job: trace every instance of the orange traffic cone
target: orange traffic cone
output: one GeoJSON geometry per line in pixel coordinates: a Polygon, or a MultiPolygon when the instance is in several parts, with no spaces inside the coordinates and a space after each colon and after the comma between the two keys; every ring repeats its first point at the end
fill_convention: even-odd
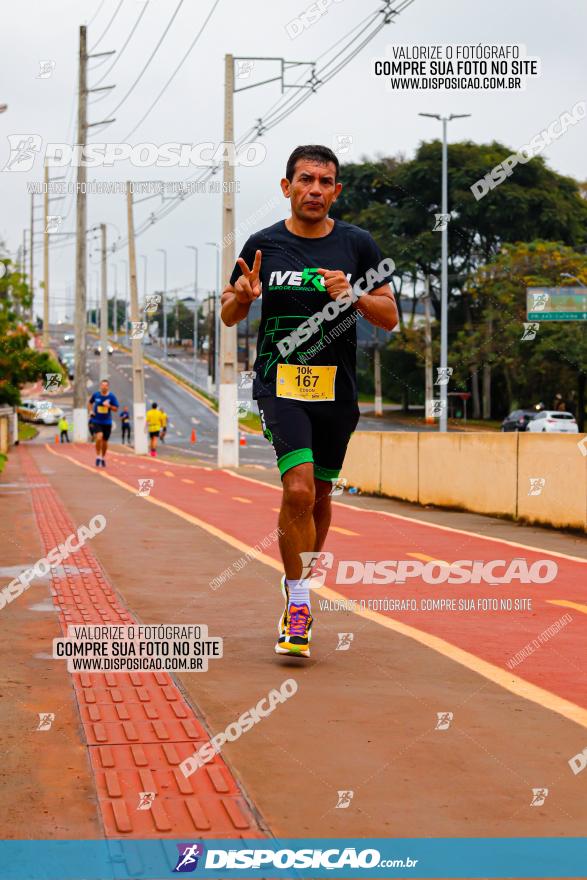
{"type": "Polygon", "coordinates": [[[191,436],[191,443],[195,443],[197,440],[196,430],[194,429],[192,429],[191,436]]]}
{"type": "Polygon", "coordinates": [[[248,446],[247,445],[246,437],[243,435],[241,435],[240,440],[240,446],[244,447],[248,446]]]}
{"type": "Polygon", "coordinates": [[[57,433],[55,436],[55,441],[53,441],[57,444],[59,444],[60,440],[59,436],[57,433]]]}

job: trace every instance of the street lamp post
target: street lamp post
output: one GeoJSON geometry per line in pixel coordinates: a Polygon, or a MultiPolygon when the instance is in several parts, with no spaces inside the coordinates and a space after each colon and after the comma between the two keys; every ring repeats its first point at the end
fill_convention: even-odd
{"type": "Polygon", "coordinates": [[[119,341],[118,340],[118,326],[117,303],[117,265],[115,262],[112,266],[114,273],[114,288],[113,311],[113,337],[115,342],[119,341]]]}
{"type": "Polygon", "coordinates": [[[193,336],[193,380],[195,385],[197,385],[197,367],[198,345],[198,247],[196,246],[188,245],[187,248],[193,250],[195,254],[194,294],[194,313],[193,336]]]}
{"type": "Polygon", "coordinates": [[[443,216],[441,231],[441,335],[440,358],[440,370],[439,377],[443,377],[440,383],[440,395],[441,409],[439,417],[439,431],[447,432],[448,400],[448,381],[447,377],[448,357],[448,225],[447,221],[448,211],[447,178],[447,123],[455,118],[467,118],[472,114],[450,114],[447,118],[438,114],[419,113],[420,116],[433,118],[442,122],[442,198],[441,209],[443,216]]]}
{"type": "Polygon", "coordinates": [[[167,250],[159,247],[157,250],[163,254],[164,260],[164,283],[162,307],[163,313],[163,324],[164,346],[164,360],[168,361],[167,334],[167,309],[166,305],[167,283],[167,250]]]}
{"type": "Polygon", "coordinates": [[[207,245],[216,248],[216,282],[215,297],[214,301],[215,305],[215,362],[214,366],[215,372],[215,381],[216,395],[218,398],[219,389],[220,333],[220,247],[218,243],[214,242],[206,242],[207,245]]]}
{"type": "Polygon", "coordinates": [[[124,335],[128,343],[128,303],[129,295],[128,297],[129,287],[129,269],[128,262],[125,258],[121,261],[124,265],[125,288],[124,311],[124,335]]]}

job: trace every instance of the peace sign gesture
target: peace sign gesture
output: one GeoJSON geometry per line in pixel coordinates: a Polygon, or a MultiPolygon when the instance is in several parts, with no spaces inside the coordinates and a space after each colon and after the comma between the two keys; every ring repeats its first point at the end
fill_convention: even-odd
{"type": "Polygon", "coordinates": [[[261,295],[260,271],[262,256],[261,250],[256,251],[252,269],[249,268],[246,262],[243,258],[238,258],[237,262],[241,269],[242,273],[237,280],[234,286],[235,293],[237,301],[242,304],[249,304],[261,295]]]}

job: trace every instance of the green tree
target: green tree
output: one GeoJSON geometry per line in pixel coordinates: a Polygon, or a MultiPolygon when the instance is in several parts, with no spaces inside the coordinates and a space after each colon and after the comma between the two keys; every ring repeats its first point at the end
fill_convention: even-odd
{"type": "Polygon", "coordinates": [[[32,326],[24,322],[22,315],[31,308],[32,296],[23,274],[16,270],[10,260],[3,258],[0,262],[4,267],[0,280],[0,404],[16,405],[21,402],[20,388],[23,384],[36,381],[49,372],[62,372],[60,367],[48,353],[39,351],[30,346],[32,335],[32,326]]]}
{"type": "MultiPolygon", "coordinates": [[[[451,350],[453,337],[463,329],[484,344],[483,368],[473,348],[469,346],[466,381],[473,393],[473,415],[481,416],[480,378],[484,389],[484,416],[489,417],[491,400],[491,371],[494,360],[488,356],[487,343],[494,338],[491,310],[479,311],[468,294],[467,283],[470,276],[495,257],[504,244],[538,239],[553,240],[576,247],[585,243],[587,223],[587,205],[577,182],[550,169],[541,156],[515,167],[513,174],[478,202],[472,194],[470,186],[514,151],[501,143],[480,144],[461,142],[448,146],[448,201],[451,217],[448,227],[449,335],[451,350]],[[486,322],[482,329],[477,326],[480,319],[486,322]]],[[[434,230],[435,214],[441,213],[441,142],[422,143],[411,161],[398,157],[345,165],[341,170],[343,190],[332,211],[333,216],[369,229],[385,254],[395,260],[396,268],[393,284],[400,311],[401,336],[389,344],[410,351],[404,328],[410,319],[403,312],[400,295],[412,289],[416,277],[429,276],[431,300],[436,317],[440,316],[441,234],[434,230]]],[[[421,345],[412,350],[417,357],[421,357],[421,345]]]]}
{"type": "Polygon", "coordinates": [[[465,289],[476,319],[473,327],[459,332],[451,347],[451,362],[455,367],[454,380],[464,386],[471,362],[475,360],[480,368],[488,361],[496,374],[500,396],[496,403],[496,412],[503,416],[509,409],[542,401],[550,408],[554,394],[560,393],[573,405],[581,431],[584,425],[585,385],[587,370],[587,334],[584,322],[541,322],[535,340],[522,340],[526,315],[526,288],[531,287],[577,286],[577,282],[560,276],[567,272],[587,286],[587,257],[562,243],[535,241],[530,243],[506,244],[495,257],[472,276],[465,289]],[[484,331],[490,319],[493,334],[489,339],[484,331]]]}

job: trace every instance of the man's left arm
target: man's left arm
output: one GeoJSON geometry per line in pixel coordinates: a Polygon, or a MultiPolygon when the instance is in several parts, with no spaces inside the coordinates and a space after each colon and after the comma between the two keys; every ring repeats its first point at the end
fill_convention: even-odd
{"type": "Polygon", "coordinates": [[[357,291],[360,295],[355,299],[356,294],[351,288],[344,272],[337,270],[327,270],[319,269],[325,287],[331,299],[353,297],[353,307],[372,324],[388,331],[392,331],[398,322],[398,311],[394,296],[389,284],[385,284],[368,292],[357,291]]]}
{"type": "Polygon", "coordinates": [[[109,405],[111,410],[111,411],[115,412],[117,411],[119,407],[119,403],[115,395],[110,395],[109,405]]]}
{"type": "Polygon", "coordinates": [[[364,318],[374,325],[382,328],[388,331],[392,331],[398,323],[398,312],[394,295],[389,284],[386,284],[382,286],[362,295],[354,304],[355,307],[364,318]]]}

